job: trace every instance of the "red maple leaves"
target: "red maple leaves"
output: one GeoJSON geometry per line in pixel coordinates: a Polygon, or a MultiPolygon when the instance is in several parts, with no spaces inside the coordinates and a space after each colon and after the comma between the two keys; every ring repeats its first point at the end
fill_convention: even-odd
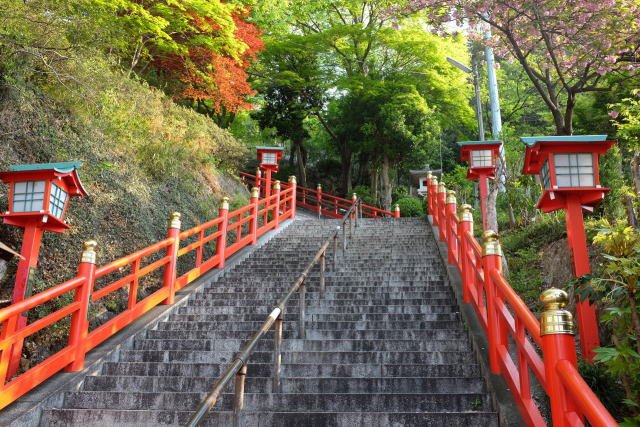
{"type": "MultiPolygon", "coordinates": [[[[256,59],[257,53],[265,48],[260,36],[263,32],[247,20],[250,8],[245,8],[232,16],[235,26],[234,36],[241,45],[240,54],[235,57],[229,54],[219,52],[207,47],[195,45],[190,46],[186,55],[173,54],[156,59],[153,63],[164,75],[181,83],[172,85],[170,90],[175,99],[188,99],[196,102],[198,110],[203,110],[211,116],[234,114],[241,110],[247,110],[255,107],[247,101],[247,97],[256,94],[247,81],[248,75],[246,70],[256,59]]],[[[194,26],[213,28],[211,37],[215,37],[215,24],[198,16],[192,16],[194,26]]]]}

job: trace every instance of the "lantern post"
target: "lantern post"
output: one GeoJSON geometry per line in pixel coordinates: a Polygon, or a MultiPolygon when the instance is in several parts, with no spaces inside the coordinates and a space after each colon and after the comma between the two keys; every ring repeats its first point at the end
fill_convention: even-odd
{"type": "Polygon", "coordinates": [[[488,179],[495,179],[496,167],[496,160],[503,142],[496,139],[492,141],[471,141],[457,142],[461,150],[460,155],[461,161],[465,161],[469,162],[469,167],[467,173],[467,179],[472,180],[478,179],[480,197],[480,202],[483,230],[487,230],[489,226],[486,211],[486,203],[488,196],[488,179]]]}
{"type": "MultiPolygon", "coordinates": [[[[590,268],[587,243],[583,220],[583,211],[592,212],[595,206],[600,203],[610,189],[601,187],[599,179],[598,166],[599,157],[607,152],[616,142],[607,140],[607,135],[587,135],[583,136],[557,136],[525,137],[521,138],[526,147],[523,173],[539,175],[543,190],[537,208],[546,213],[565,209],[568,242],[573,264],[574,276],[580,277],[591,272],[590,268]]],[[[588,299],[576,302],[576,308],[582,355],[586,361],[591,362],[596,354],[592,351],[600,345],[597,318],[594,305],[588,299]]]]}
{"type": "MultiPolygon", "coordinates": [[[[33,277],[37,267],[42,236],[45,230],[61,233],[70,228],[65,219],[69,199],[73,196],[85,196],[89,194],[84,189],[76,170],[81,166],[82,162],[65,162],[61,163],[35,164],[11,166],[8,171],[0,173],[0,180],[10,185],[8,210],[1,216],[5,224],[19,227],[24,229],[21,253],[23,258],[19,261],[12,298],[12,305],[31,296],[33,277]]],[[[15,375],[18,369],[24,343],[20,340],[13,345],[8,373],[8,377],[15,375]]],[[[16,326],[16,332],[27,325],[27,317],[20,314],[16,326]]]]}
{"type": "Polygon", "coordinates": [[[266,198],[270,197],[272,184],[271,182],[272,172],[279,172],[279,167],[278,162],[282,159],[283,151],[283,147],[276,147],[261,146],[257,147],[257,156],[259,164],[259,169],[265,173],[264,181],[265,185],[265,196],[266,198]]]}

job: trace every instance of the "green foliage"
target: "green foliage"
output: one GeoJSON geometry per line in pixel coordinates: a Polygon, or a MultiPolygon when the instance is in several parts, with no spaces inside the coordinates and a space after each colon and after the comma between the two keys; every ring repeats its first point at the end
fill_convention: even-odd
{"type": "Polygon", "coordinates": [[[596,349],[595,360],[605,365],[610,373],[620,378],[624,387],[626,396],[625,402],[632,417],[629,421],[640,422],[640,408],[636,404],[640,399],[640,340],[640,321],[638,310],[640,303],[640,292],[638,292],[638,280],[640,276],[640,233],[622,221],[612,224],[605,220],[601,220],[599,233],[594,237],[593,242],[602,248],[604,261],[598,275],[587,275],[572,281],[569,285],[577,285],[577,292],[581,299],[588,297],[593,301],[601,301],[606,304],[605,313],[601,318],[602,322],[610,327],[611,333],[610,341],[614,345],[596,349]]]}
{"type": "Polygon", "coordinates": [[[640,89],[636,89],[632,91],[632,97],[624,98],[620,102],[609,105],[613,112],[612,114],[620,118],[614,124],[618,131],[618,135],[628,143],[630,149],[635,150],[640,149],[640,89]]]}
{"type": "Polygon", "coordinates": [[[397,203],[400,208],[400,215],[403,217],[419,217],[425,214],[421,203],[418,199],[410,197],[406,197],[398,200],[397,203]]]}
{"type": "MultiPolygon", "coordinates": [[[[363,185],[358,185],[353,188],[353,192],[355,192],[359,198],[361,198],[364,204],[370,205],[372,206],[376,206],[377,201],[374,199],[372,191],[370,187],[363,185]]],[[[346,195],[347,198],[350,198],[349,195],[346,195]]]]}
{"type": "Polygon", "coordinates": [[[443,174],[442,180],[446,183],[447,189],[456,191],[456,196],[458,205],[467,204],[473,205],[474,200],[474,190],[473,181],[467,179],[467,167],[460,165],[456,165],[454,169],[450,172],[443,174]]]}
{"type": "Polygon", "coordinates": [[[621,419],[628,413],[621,405],[625,397],[624,390],[619,381],[617,376],[613,375],[602,363],[590,364],[579,361],[578,368],[580,374],[599,399],[616,419],[621,419]]]}

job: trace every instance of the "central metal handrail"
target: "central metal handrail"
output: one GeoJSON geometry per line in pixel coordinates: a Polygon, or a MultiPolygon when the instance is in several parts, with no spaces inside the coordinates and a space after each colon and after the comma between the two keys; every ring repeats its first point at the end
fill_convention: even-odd
{"type": "Polygon", "coordinates": [[[299,339],[305,339],[305,298],[306,290],[305,282],[308,275],[316,263],[320,262],[320,297],[324,299],[325,283],[326,250],[333,241],[333,268],[336,269],[338,239],[341,228],[343,241],[342,248],[343,255],[347,248],[347,239],[351,239],[354,233],[353,226],[358,227],[358,223],[362,216],[362,201],[358,197],[343,216],[341,224],[324,242],[313,258],[286,293],[278,302],[276,306],[250,340],[236,356],[233,362],[216,382],[207,396],[200,404],[195,412],[186,425],[190,427],[198,426],[214,406],[225,388],[235,375],[235,388],[233,404],[233,426],[237,427],[239,423],[239,413],[243,406],[244,394],[244,385],[247,369],[247,364],[256,347],[258,342],[271,328],[275,323],[274,352],[274,364],[272,389],[274,393],[280,390],[281,349],[283,325],[283,316],[286,305],[295,292],[299,292],[299,339]],[[346,224],[348,220],[348,232],[346,224]]]}

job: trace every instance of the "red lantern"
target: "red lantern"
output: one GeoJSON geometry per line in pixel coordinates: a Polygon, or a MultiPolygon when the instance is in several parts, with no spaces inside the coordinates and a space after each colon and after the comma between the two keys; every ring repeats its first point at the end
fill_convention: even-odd
{"type": "Polygon", "coordinates": [[[258,146],[257,149],[257,155],[260,170],[265,171],[265,188],[264,190],[267,197],[269,197],[271,193],[271,176],[272,172],[279,172],[279,167],[278,162],[282,159],[283,151],[283,147],[272,147],[258,146]]]}
{"type": "Polygon", "coordinates": [[[488,179],[495,179],[496,166],[502,141],[496,140],[490,141],[473,141],[457,142],[461,149],[460,157],[462,161],[470,162],[467,174],[467,179],[472,180],[478,179],[479,183],[481,211],[484,231],[488,228],[486,212],[486,200],[488,196],[488,179]]]}
{"type": "MultiPolygon", "coordinates": [[[[14,288],[12,303],[16,303],[30,296],[30,288],[31,280],[37,264],[42,235],[45,230],[60,233],[71,227],[64,220],[68,205],[69,198],[73,196],[86,196],[87,194],[81,183],[76,170],[82,165],[79,161],[59,163],[11,166],[8,171],[0,173],[0,178],[4,182],[10,184],[9,210],[1,216],[6,224],[24,228],[23,240],[21,254],[23,258],[19,261],[14,288]]],[[[14,343],[9,370],[10,376],[16,373],[21,355],[22,341],[14,343]]],[[[26,324],[26,317],[20,316],[15,330],[23,328],[26,324]]]]}
{"type": "MultiPolygon", "coordinates": [[[[582,210],[591,212],[609,190],[601,187],[598,172],[598,163],[600,155],[604,154],[616,143],[607,139],[607,135],[589,135],[585,136],[563,136],[525,137],[521,138],[526,145],[526,149],[523,174],[538,174],[544,191],[536,207],[546,213],[564,209],[566,213],[566,224],[569,247],[573,260],[574,274],[578,277],[591,273],[582,210]]],[[[595,354],[592,350],[599,347],[598,324],[594,306],[587,300],[576,303],[582,355],[590,362],[595,354]]]]}

